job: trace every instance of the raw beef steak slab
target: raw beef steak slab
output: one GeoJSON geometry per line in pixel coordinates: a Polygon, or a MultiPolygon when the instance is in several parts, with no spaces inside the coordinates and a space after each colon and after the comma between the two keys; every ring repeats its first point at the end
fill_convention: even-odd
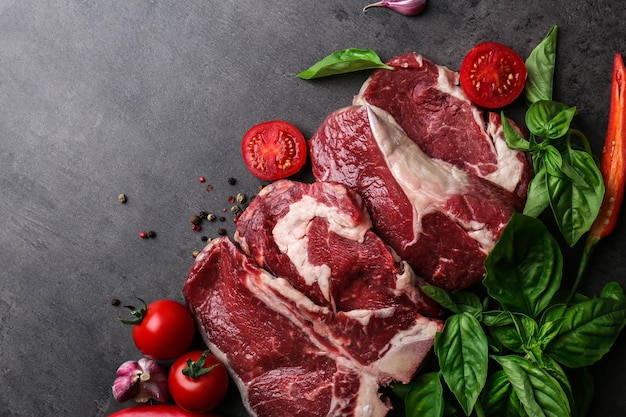
{"type": "Polygon", "coordinates": [[[409,53],[393,57],[387,64],[393,66],[394,70],[376,70],[362,87],[352,104],[367,104],[388,112],[425,153],[431,157],[443,160],[474,174],[494,182],[524,198],[531,178],[530,166],[525,154],[508,148],[504,139],[501,119],[498,113],[482,111],[470,102],[459,85],[459,74],[436,64],[416,53],[409,53]]]}
{"type": "Polygon", "coordinates": [[[523,208],[522,199],[500,186],[475,175],[470,174],[452,164],[428,156],[411,140],[389,114],[368,106],[349,106],[330,115],[309,141],[310,152],[314,175],[320,181],[339,182],[357,191],[363,198],[369,210],[376,233],[410,264],[416,274],[432,284],[450,290],[464,288],[476,283],[484,276],[483,261],[494,245],[514,211],[523,208]]]}
{"type": "Polygon", "coordinates": [[[380,398],[379,387],[392,381],[409,382],[432,346],[435,333],[442,328],[442,321],[421,316],[420,310],[429,310],[416,287],[417,278],[410,267],[395,256],[371,230],[370,219],[359,197],[342,185],[319,182],[308,184],[284,180],[269,185],[255,199],[238,220],[236,237],[250,258],[226,237],[209,243],[196,259],[189,273],[183,292],[207,344],[227,364],[250,412],[261,417],[281,415],[315,416],[385,416],[390,406],[380,398]],[[271,265],[272,273],[265,269],[271,265]]]}

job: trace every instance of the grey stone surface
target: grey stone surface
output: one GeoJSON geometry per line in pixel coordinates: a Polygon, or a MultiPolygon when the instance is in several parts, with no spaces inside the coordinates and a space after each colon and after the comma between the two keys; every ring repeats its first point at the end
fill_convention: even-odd
{"type": "MultiPolygon", "coordinates": [[[[149,300],[167,297],[181,300],[181,286],[192,261],[192,251],[202,248],[201,235],[215,236],[218,225],[233,231],[232,215],[223,224],[207,225],[201,233],[190,230],[189,216],[203,210],[217,212],[229,207],[228,196],[240,192],[255,194],[259,182],[246,171],[239,154],[240,137],[254,123],[277,118],[290,120],[309,137],[329,112],[349,103],[368,73],[360,73],[307,82],[294,75],[334,50],[350,47],[373,48],[384,60],[402,52],[417,51],[438,63],[457,70],[465,53],[478,42],[490,40],[508,44],[525,57],[555,23],[559,28],[555,99],[578,107],[577,127],[587,134],[596,153],[600,152],[607,124],[613,53],[626,53],[626,13],[623,1],[503,0],[432,0],[423,16],[409,18],[379,7],[363,13],[367,1],[242,1],[72,0],[0,0],[0,364],[0,415],[4,417],[69,416],[105,416],[125,406],[117,404],[109,391],[118,365],[127,359],[140,359],[129,330],[116,319],[126,311],[109,303],[113,297],[132,304],[134,294],[149,300]],[[157,238],[144,240],[137,237],[141,230],[155,230],[157,238]],[[198,177],[203,176],[215,187],[208,193],[198,177]],[[119,193],[128,195],[127,205],[116,201],[119,193]],[[238,179],[234,186],[227,183],[228,176],[238,179]]],[[[621,416],[626,415],[626,338],[622,335],[613,351],[594,367],[596,395],[590,415],[621,416]]],[[[603,242],[592,262],[584,290],[593,295],[610,279],[626,284],[624,249],[626,238],[625,222],[621,222],[615,233],[603,242]]],[[[224,416],[244,416],[233,393],[223,410],[224,416]]]]}

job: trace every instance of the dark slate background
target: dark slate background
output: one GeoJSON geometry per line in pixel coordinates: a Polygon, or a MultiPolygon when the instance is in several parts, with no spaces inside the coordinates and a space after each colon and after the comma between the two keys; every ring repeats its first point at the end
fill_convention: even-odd
{"type": "MultiPolygon", "coordinates": [[[[4,417],[69,416],[105,416],[123,407],[114,401],[109,390],[119,363],[140,357],[127,328],[116,319],[127,310],[110,305],[112,297],[131,304],[133,293],[149,301],[166,297],[182,300],[181,288],[194,251],[203,248],[202,236],[215,237],[218,225],[233,231],[232,215],[226,212],[227,221],[193,233],[188,217],[202,210],[217,212],[229,207],[228,196],[241,192],[252,196],[260,183],[246,171],[239,154],[240,137],[254,123],[277,118],[289,120],[310,136],[328,113],[349,103],[368,73],[360,73],[307,82],[294,75],[334,50],[350,47],[372,48],[384,59],[413,50],[457,71],[464,54],[478,42],[490,40],[510,45],[525,58],[555,23],[559,26],[558,55],[555,98],[580,109],[575,125],[586,134],[599,154],[607,125],[611,74],[614,52],[626,53],[626,13],[623,1],[607,0],[588,2],[555,1],[431,0],[423,16],[409,18],[378,7],[362,13],[367,1],[317,0],[252,1],[62,0],[0,0],[0,387],[0,415],[4,417]],[[142,241],[137,234],[143,230],[154,230],[158,237],[142,241]],[[208,193],[197,177],[203,176],[215,187],[208,193]],[[120,192],[129,196],[125,206],[116,200],[120,192]],[[227,183],[228,176],[238,179],[234,186],[227,183]]],[[[626,339],[623,334],[612,352],[592,369],[598,378],[592,415],[621,416],[626,415],[626,339]]],[[[583,290],[593,295],[610,279],[626,284],[623,250],[626,233],[624,223],[599,247],[583,290]]],[[[225,416],[242,416],[234,393],[223,411],[225,416]]]]}

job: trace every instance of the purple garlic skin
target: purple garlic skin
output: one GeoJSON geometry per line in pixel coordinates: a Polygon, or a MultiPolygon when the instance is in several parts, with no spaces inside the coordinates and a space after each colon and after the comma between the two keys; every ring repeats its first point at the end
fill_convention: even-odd
{"type": "Polygon", "coordinates": [[[426,0],[382,0],[375,3],[370,4],[364,7],[363,12],[367,11],[370,7],[385,7],[397,12],[406,16],[414,16],[419,14],[423,12],[426,7],[426,0]]]}
{"type": "Polygon", "coordinates": [[[112,392],[115,399],[120,403],[125,402],[131,399],[138,403],[145,403],[152,399],[162,403],[169,399],[169,391],[167,381],[167,370],[157,362],[148,358],[143,358],[138,361],[127,361],[120,365],[117,371],[117,376],[112,385],[112,392]]]}

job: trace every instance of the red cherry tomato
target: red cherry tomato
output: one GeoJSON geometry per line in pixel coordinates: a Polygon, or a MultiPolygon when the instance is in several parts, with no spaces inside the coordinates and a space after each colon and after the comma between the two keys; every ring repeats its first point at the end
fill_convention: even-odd
{"type": "Polygon", "coordinates": [[[157,360],[168,360],[176,358],[186,351],[193,341],[195,330],[195,323],[190,313],[186,307],[177,301],[164,299],[156,301],[148,305],[140,299],[144,307],[138,308],[127,305],[135,319],[127,320],[121,320],[125,323],[134,325],[132,332],[134,341],[139,351],[147,357],[157,360]]]}
{"type": "Polygon", "coordinates": [[[485,42],[477,45],[469,51],[462,63],[460,70],[460,82],[462,88],[470,100],[480,106],[487,108],[498,108],[506,106],[515,100],[523,91],[527,75],[527,71],[523,59],[514,51],[508,47],[496,42],[485,42]]]}
{"type": "Polygon", "coordinates": [[[280,120],[274,120],[255,125],[247,131],[242,140],[242,153],[244,161],[251,173],[260,179],[270,181],[288,177],[299,171],[305,163],[307,151],[306,142],[303,135],[293,124],[280,120]]]}
{"type": "Polygon", "coordinates": [[[206,351],[194,350],[184,354],[174,361],[170,369],[168,380],[168,385],[171,396],[179,407],[195,413],[203,413],[213,410],[223,399],[227,392],[229,383],[228,375],[224,366],[218,359],[206,351]]]}

